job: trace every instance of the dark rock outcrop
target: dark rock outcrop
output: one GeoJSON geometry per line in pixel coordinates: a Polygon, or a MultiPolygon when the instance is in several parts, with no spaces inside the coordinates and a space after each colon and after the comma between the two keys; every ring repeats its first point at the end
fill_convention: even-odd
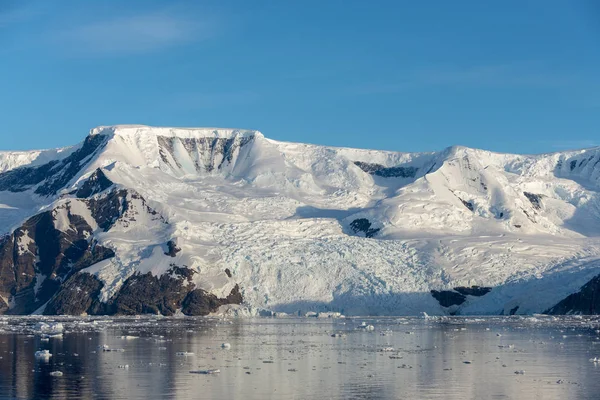
{"type": "Polygon", "coordinates": [[[228,278],[232,278],[232,274],[229,268],[227,268],[226,267],[225,272],[228,277],[228,278]]]}
{"type": "Polygon", "coordinates": [[[414,178],[419,168],[413,167],[403,167],[399,166],[395,167],[386,167],[380,164],[363,162],[359,161],[355,161],[354,164],[360,168],[360,169],[369,174],[386,178],[396,177],[407,178],[414,178]]]}
{"type": "Polygon", "coordinates": [[[554,306],[544,312],[546,314],[560,315],[567,314],[595,315],[600,314],[600,275],[598,275],[585,284],[579,291],[568,296],[554,306]]]}
{"type": "Polygon", "coordinates": [[[454,288],[455,291],[461,294],[466,296],[467,295],[479,297],[483,296],[488,293],[493,289],[490,287],[470,286],[472,287],[458,287],[454,288]]]}
{"type": "Polygon", "coordinates": [[[524,196],[530,201],[534,209],[539,210],[541,209],[542,203],[542,195],[532,193],[528,192],[523,192],[524,196]]]}
{"type": "Polygon", "coordinates": [[[150,314],[160,314],[168,316],[173,315],[176,311],[182,307],[182,302],[194,286],[192,280],[193,272],[187,268],[172,266],[172,268],[164,274],[160,276],[155,276],[150,273],[142,274],[137,273],[127,279],[118,293],[111,306],[113,313],[121,315],[150,314]]]}
{"type": "Polygon", "coordinates": [[[452,291],[443,291],[431,290],[432,295],[439,303],[443,307],[450,307],[456,305],[460,305],[464,303],[467,299],[465,295],[452,291]]]}
{"type": "Polygon", "coordinates": [[[232,163],[237,150],[242,148],[253,141],[255,138],[254,134],[249,136],[237,136],[230,138],[207,137],[197,138],[184,138],[157,136],[159,147],[159,154],[163,162],[170,165],[168,154],[178,167],[182,167],[177,160],[174,149],[177,141],[184,147],[193,160],[197,160],[199,154],[205,162],[200,165],[200,161],[196,161],[196,170],[211,172],[214,170],[222,169],[226,163],[232,163]]]}
{"type": "Polygon", "coordinates": [[[65,280],[74,273],[103,260],[114,257],[112,250],[99,245],[91,239],[92,229],[82,217],[71,213],[70,203],[66,203],[51,211],[47,211],[30,218],[10,235],[6,236],[0,243],[0,295],[6,298],[13,296],[14,306],[6,312],[13,314],[27,314],[32,312],[51,298],[65,280]],[[58,213],[64,214],[69,228],[62,231],[56,228],[55,218],[58,213]]]}
{"type": "Polygon", "coordinates": [[[240,292],[238,284],[236,285],[225,299],[220,299],[213,295],[201,289],[197,289],[190,292],[183,302],[182,312],[187,315],[194,316],[204,316],[216,311],[220,306],[230,304],[240,304],[243,302],[243,298],[240,292]]]}
{"type": "Polygon", "coordinates": [[[0,299],[0,315],[5,314],[8,309],[8,305],[1,297],[0,299]]]}
{"type": "Polygon", "coordinates": [[[459,198],[459,199],[463,204],[465,207],[471,211],[474,211],[474,206],[472,202],[463,200],[464,199],[459,198]]]}
{"type": "Polygon", "coordinates": [[[167,250],[164,254],[169,256],[171,257],[175,257],[181,250],[181,249],[177,247],[177,243],[176,240],[171,240],[167,242],[167,250]]]}
{"type": "Polygon", "coordinates": [[[155,276],[150,273],[144,274],[135,274],[128,278],[115,296],[107,303],[103,303],[98,299],[103,286],[101,281],[93,275],[83,272],[73,275],[62,285],[60,289],[48,302],[44,311],[44,315],[120,315],[159,314],[167,316],[171,316],[180,308],[185,315],[196,316],[204,316],[216,311],[220,306],[228,304],[241,304],[244,300],[237,284],[226,298],[220,298],[201,289],[196,289],[192,281],[194,272],[188,268],[172,265],[171,269],[161,276],[155,276]]]}
{"type": "Polygon", "coordinates": [[[109,188],[113,185],[113,182],[108,179],[102,170],[98,168],[79,188],[75,193],[76,197],[81,198],[87,198],[100,193],[109,188]]]}
{"type": "Polygon", "coordinates": [[[82,272],[72,276],[62,285],[60,289],[47,304],[44,311],[44,315],[77,315],[88,314],[92,315],[99,314],[103,314],[107,306],[99,301],[100,292],[104,285],[99,279],[88,273],[82,272]]]}
{"type": "Polygon", "coordinates": [[[102,135],[89,135],[80,148],[62,160],[58,161],[54,161],[35,167],[22,167],[13,169],[0,174],[0,191],[20,192],[31,189],[38,184],[35,193],[42,196],[47,196],[54,195],[61,189],[71,181],[86,163],[90,161],[92,155],[98,152],[107,143],[107,137],[102,135]]]}
{"type": "Polygon", "coordinates": [[[226,298],[220,298],[201,289],[195,289],[192,279],[194,272],[187,268],[174,266],[164,274],[158,277],[151,274],[135,274],[126,280],[123,286],[109,306],[110,313],[119,315],[152,314],[172,315],[180,308],[185,315],[198,316],[203,316],[216,311],[220,306],[228,304],[241,304],[243,299],[237,284],[226,298]]]}
{"type": "Polygon", "coordinates": [[[370,238],[374,237],[380,230],[380,228],[371,228],[372,224],[368,219],[364,218],[354,219],[350,224],[350,228],[356,233],[364,233],[365,237],[370,238]]]}

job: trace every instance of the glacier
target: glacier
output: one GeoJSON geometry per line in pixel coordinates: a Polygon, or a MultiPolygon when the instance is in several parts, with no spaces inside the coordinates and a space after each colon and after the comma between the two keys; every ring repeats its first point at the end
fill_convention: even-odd
{"type": "Polygon", "coordinates": [[[343,148],[275,141],[254,130],[211,128],[170,128],[133,125],[94,127],[82,143],[64,149],[24,152],[0,152],[0,314],[130,314],[147,313],[205,315],[233,305],[282,313],[339,312],[348,315],[532,314],[558,310],[562,313],[596,313],[596,278],[600,273],[600,147],[538,155],[513,155],[455,146],[437,152],[413,153],[343,148]]]}

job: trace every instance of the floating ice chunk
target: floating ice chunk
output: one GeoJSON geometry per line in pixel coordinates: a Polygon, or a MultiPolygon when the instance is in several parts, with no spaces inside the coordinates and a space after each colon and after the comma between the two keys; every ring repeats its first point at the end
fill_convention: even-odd
{"type": "Polygon", "coordinates": [[[590,358],[589,361],[595,363],[595,364],[600,363],[600,359],[596,357],[592,358],[590,358]]]}
{"type": "Polygon", "coordinates": [[[125,335],[126,336],[121,336],[121,339],[128,340],[138,339],[140,337],[135,336],[125,335]]]}
{"type": "Polygon", "coordinates": [[[55,377],[62,377],[63,375],[64,374],[60,371],[53,371],[48,375],[55,377]]]}
{"type": "Polygon", "coordinates": [[[195,374],[201,374],[206,375],[213,374],[217,374],[221,372],[219,369],[209,369],[207,370],[195,370],[189,371],[190,373],[195,374]]]}
{"type": "Polygon", "coordinates": [[[103,351],[104,352],[124,352],[125,350],[121,348],[112,349],[107,345],[100,345],[102,346],[98,346],[98,349],[103,351]]]}
{"type": "Polygon", "coordinates": [[[525,373],[525,371],[523,370],[518,370],[514,372],[515,374],[520,375],[524,375],[525,373]]]}
{"type": "Polygon", "coordinates": [[[123,365],[119,365],[118,368],[121,369],[129,369],[129,365],[127,364],[123,365]]]}
{"type": "Polygon", "coordinates": [[[379,350],[381,352],[393,352],[396,350],[392,347],[386,347],[379,350]]]}
{"type": "Polygon", "coordinates": [[[342,338],[346,337],[346,335],[342,333],[335,333],[331,335],[331,337],[336,338],[342,338]]]}
{"type": "Polygon", "coordinates": [[[50,334],[48,335],[60,334],[64,331],[64,327],[62,323],[58,322],[57,323],[53,323],[37,322],[33,329],[37,332],[40,333],[50,334]]]}
{"type": "Polygon", "coordinates": [[[176,352],[176,355],[179,356],[184,356],[187,357],[196,355],[192,352],[187,352],[183,351],[185,352],[176,352]]]}
{"type": "Polygon", "coordinates": [[[231,347],[230,343],[223,343],[221,346],[222,349],[230,349],[231,347]]]}
{"type": "Polygon", "coordinates": [[[35,358],[38,359],[47,360],[52,357],[52,354],[48,351],[50,350],[41,350],[35,352],[35,358]]]}
{"type": "Polygon", "coordinates": [[[321,312],[317,314],[317,318],[336,318],[334,319],[345,317],[339,312],[321,312]]]}

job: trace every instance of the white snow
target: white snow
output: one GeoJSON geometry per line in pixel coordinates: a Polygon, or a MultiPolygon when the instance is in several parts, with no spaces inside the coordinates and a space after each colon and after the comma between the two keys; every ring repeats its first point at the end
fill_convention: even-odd
{"type": "Polygon", "coordinates": [[[81,215],[92,228],[99,243],[116,251],[117,256],[85,269],[106,283],[100,298],[105,301],[115,294],[126,279],[136,272],[162,275],[174,264],[195,270],[193,284],[224,298],[238,282],[250,310],[269,309],[286,313],[335,312],[346,314],[445,314],[429,291],[476,285],[495,288],[482,298],[470,298],[460,309],[463,314],[497,314],[519,305],[519,313],[545,311],[600,272],[600,148],[529,156],[496,153],[456,146],[434,153],[408,153],[328,147],[268,140],[259,131],[215,128],[155,128],[143,126],[112,126],[93,129],[91,135],[108,135],[107,145],[81,170],[74,183],[101,167],[117,186],[138,192],[148,203],[129,195],[130,209],[108,232],[101,232],[83,200],[47,198],[22,201],[24,194],[0,192],[0,221],[12,226],[41,207],[55,209],[56,229],[71,230],[67,213],[81,215]],[[190,151],[189,140],[230,139],[239,146],[242,139],[252,139],[230,153],[231,161],[198,145],[190,151]],[[364,172],[355,161],[378,164],[386,168],[416,168],[415,176],[385,178],[364,172]],[[373,239],[352,231],[351,222],[364,217],[379,231],[373,239]],[[174,258],[164,254],[166,242],[175,238],[181,250],[174,258]],[[540,195],[539,208],[524,194],[540,195]],[[231,279],[223,272],[227,268],[234,274],[231,279]],[[166,140],[172,149],[160,145],[166,140]]]}

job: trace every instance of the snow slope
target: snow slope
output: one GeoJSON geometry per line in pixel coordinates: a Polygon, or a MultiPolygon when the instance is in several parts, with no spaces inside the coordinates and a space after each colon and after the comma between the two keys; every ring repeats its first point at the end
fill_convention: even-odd
{"type": "MultiPolygon", "coordinates": [[[[193,285],[223,298],[238,283],[247,305],[279,311],[336,310],[348,314],[489,313],[532,313],[547,310],[600,273],[600,148],[532,156],[503,154],[456,146],[438,152],[408,153],[328,147],[270,140],[257,131],[213,128],[157,128],[142,126],[112,126],[94,128],[84,143],[67,150],[52,152],[0,153],[0,234],[11,232],[27,218],[39,212],[65,206],[55,213],[55,229],[70,230],[69,215],[80,215],[93,230],[89,237],[117,254],[85,269],[104,283],[99,299],[106,302],[115,296],[129,277],[136,273],[165,274],[174,264],[194,270],[193,285]],[[98,169],[114,186],[140,195],[131,197],[127,218],[121,217],[106,230],[92,217],[90,202],[74,195],[98,169]],[[430,291],[476,286],[493,288],[483,296],[467,296],[461,304],[443,307],[430,291]],[[172,257],[165,254],[168,241],[176,242],[180,251],[172,257]],[[52,167],[38,171],[45,162],[55,162],[52,167]],[[42,172],[50,178],[39,181],[42,172]]],[[[85,198],[99,199],[112,189],[101,188],[85,198]]],[[[10,303],[10,293],[0,293],[10,303]]]]}

